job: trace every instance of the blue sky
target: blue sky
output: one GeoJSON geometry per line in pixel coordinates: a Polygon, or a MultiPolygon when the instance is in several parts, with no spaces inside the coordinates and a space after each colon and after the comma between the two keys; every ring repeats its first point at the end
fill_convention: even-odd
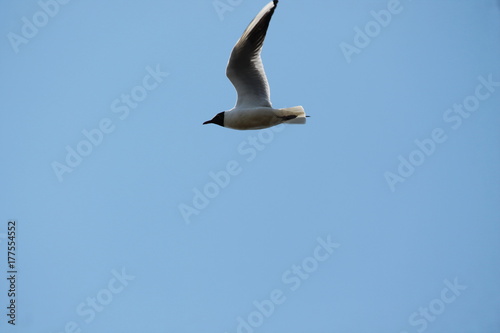
{"type": "Polygon", "coordinates": [[[262,54],[275,108],[302,105],[310,116],[306,125],[287,125],[259,131],[236,131],[202,123],[220,111],[232,109],[236,95],[224,72],[232,46],[266,1],[130,1],[122,2],[44,0],[0,2],[0,87],[2,92],[0,206],[0,268],[7,279],[7,222],[16,219],[16,326],[8,324],[8,279],[0,284],[1,332],[212,332],[216,333],[291,332],[397,332],[500,332],[500,174],[500,2],[493,0],[465,1],[281,1],[272,20],[262,54]]]}

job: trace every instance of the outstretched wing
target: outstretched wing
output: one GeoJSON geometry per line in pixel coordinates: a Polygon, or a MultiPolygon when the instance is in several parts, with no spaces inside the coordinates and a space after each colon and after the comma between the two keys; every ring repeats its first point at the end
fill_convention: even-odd
{"type": "Polygon", "coordinates": [[[234,86],[237,92],[238,96],[236,107],[249,106],[253,107],[258,106],[271,107],[270,94],[269,86],[260,55],[264,41],[271,18],[278,3],[278,0],[274,0],[266,5],[252,21],[246,29],[234,47],[229,60],[226,71],[227,76],[234,86]]]}

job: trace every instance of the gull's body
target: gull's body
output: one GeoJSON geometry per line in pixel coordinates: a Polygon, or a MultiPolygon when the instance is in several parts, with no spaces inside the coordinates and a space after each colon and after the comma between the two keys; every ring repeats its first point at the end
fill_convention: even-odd
{"type": "Polygon", "coordinates": [[[213,123],[225,127],[241,130],[266,128],[283,123],[305,124],[306,116],[302,106],[278,109],[273,108],[270,99],[270,91],[260,54],[270,21],[279,0],[274,0],[266,5],[252,21],[234,47],[229,60],[226,71],[227,76],[234,86],[238,95],[237,102],[234,108],[228,111],[218,113],[215,117],[203,124],[213,123]]]}

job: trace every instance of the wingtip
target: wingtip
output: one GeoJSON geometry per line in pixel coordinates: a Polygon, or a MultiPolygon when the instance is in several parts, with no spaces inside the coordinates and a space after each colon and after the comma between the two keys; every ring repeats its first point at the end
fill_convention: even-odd
{"type": "Polygon", "coordinates": [[[273,0],[274,6],[276,7],[279,1],[280,0],[273,0]]]}

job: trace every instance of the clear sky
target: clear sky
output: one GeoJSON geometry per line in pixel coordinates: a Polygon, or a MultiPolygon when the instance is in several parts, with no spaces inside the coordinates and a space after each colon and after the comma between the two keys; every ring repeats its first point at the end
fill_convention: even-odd
{"type": "Polygon", "coordinates": [[[111,332],[264,333],[268,332],[369,333],[461,332],[500,333],[500,2],[496,0],[432,0],[301,1],[281,0],[271,22],[262,54],[275,108],[302,105],[310,116],[306,125],[291,125],[256,131],[237,131],[201,123],[234,106],[236,95],[224,72],[232,46],[267,0],[126,1],[0,0],[0,146],[2,159],[0,185],[0,331],[22,333],[111,332]],[[8,221],[16,220],[14,297],[9,296],[10,283],[7,263],[8,221]],[[15,301],[15,326],[8,323],[11,302],[15,301]]]}

